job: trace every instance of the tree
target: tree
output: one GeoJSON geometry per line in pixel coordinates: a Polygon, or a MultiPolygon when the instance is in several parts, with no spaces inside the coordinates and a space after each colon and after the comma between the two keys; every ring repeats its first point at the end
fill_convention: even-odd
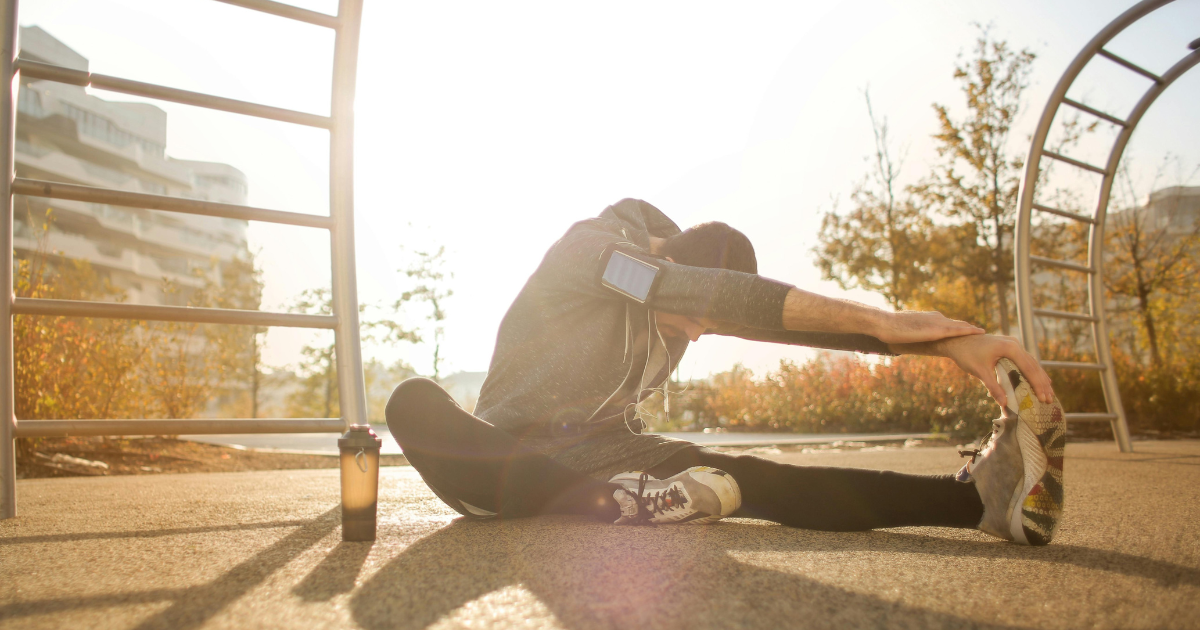
{"type": "MultiPolygon", "coordinates": [[[[83,419],[125,417],[144,406],[144,391],[135,375],[147,349],[144,338],[137,334],[139,321],[18,315],[13,321],[15,416],[22,419],[83,419]]],[[[98,274],[87,261],[67,259],[49,252],[47,243],[53,216],[47,211],[41,221],[35,221],[30,212],[28,226],[41,225],[37,248],[30,258],[18,260],[15,271],[15,295],[25,298],[123,301],[124,293],[98,274]]]]}
{"type": "MultiPolygon", "coordinates": [[[[322,337],[326,342],[306,344],[301,350],[301,360],[297,370],[301,386],[287,398],[287,414],[293,417],[340,417],[340,411],[335,339],[327,334],[322,337]]],[[[405,292],[391,307],[391,312],[377,319],[364,319],[360,324],[362,342],[393,346],[400,343],[419,343],[424,340],[417,332],[406,327],[399,322],[401,311],[407,302],[413,299],[413,292],[405,292]]],[[[288,309],[292,312],[326,315],[332,314],[332,302],[330,289],[320,288],[305,290],[288,309]]],[[[382,369],[371,362],[364,366],[364,375],[369,381],[372,371],[382,371],[387,375],[411,375],[411,369],[402,361],[397,361],[391,368],[382,369]]],[[[367,305],[359,305],[360,315],[367,312],[367,305]]]]}
{"type": "Polygon", "coordinates": [[[991,39],[987,29],[981,29],[973,57],[956,65],[954,76],[966,98],[967,115],[957,120],[944,105],[934,104],[940,129],[934,136],[939,154],[944,160],[914,191],[931,209],[973,231],[970,237],[951,240],[956,249],[945,261],[953,261],[953,273],[974,285],[988,287],[993,300],[987,309],[974,317],[975,321],[988,320],[993,312],[1001,333],[1009,334],[1011,326],[1009,291],[1012,285],[1012,246],[1021,173],[1024,167],[1023,150],[1010,150],[1009,145],[1014,123],[1023,107],[1023,96],[1036,55],[1027,49],[1014,51],[1004,42],[991,39]]]}
{"type": "MultiPolygon", "coordinates": [[[[147,417],[188,418],[204,413],[216,398],[239,399],[247,394],[246,383],[253,384],[260,367],[258,357],[260,328],[228,325],[206,325],[183,322],[150,322],[143,327],[148,353],[140,368],[139,377],[150,396],[142,415],[147,417]]],[[[246,255],[226,261],[213,260],[210,268],[192,268],[192,276],[200,281],[200,287],[192,288],[164,278],[162,291],[169,296],[179,296],[172,300],[193,307],[257,310],[261,302],[262,289],[261,274],[255,266],[253,256],[246,251],[246,255]]],[[[235,415],[245,415],[249,405],[233,404],[235,415]]]]}
{"type": "MultiPolygon", "coordinates": [[[[340,417],[334,338],[326,332],[321,336],[329,342],[321,344],[307,344],[302,347],[298,372],[301,379],[301,387],[288,398],[288,415],[294,417],[340,417]]],[[[332,315],[331,290],[324,288],[305,290],[289,307],[288,311],[317,315],[332,315]]]]}
{"type": "Polygon", "coordinates": [[[1179,190],[1160,198],[1159,212],[1151,212],[1150,207],[1138,205],[1127,166],[1123,166],[1121,173],[1127,192],[1127,206],[1110,216],[1111,228],[1107,235],[1109,259],[1105,277],[1105,289],[1120,304],[1132,303],[1132,309],[1144,338],[1144,346],[1154,369],[1163,366],[1162,326],[1178,316],[1186,314],[1189,302],[1200,290],[1196,278],[1200,268],[1196,259],[1200,251],[1200,222],[1185,226],[1173,225],[1181,197],[1179,190]]]}
{"type": "Polygon", "coordinates": [[[894,158],[888,135],[888,119],[877,120],[868,91],[864,89],[864,97],[874,136],[875,148],[870,171],[855,187],[851,197],[854,208],[844,216],[835,210],[823,214],[818,247],[813,249],[824,279],[837,281],[843,289],[860,288],[881,293],[893,308],[899,310],[911,303],[919,288],[929,281],[929,243],[935,227],[907,195],[898,199],[898,180],[903,160],[894,158]]]}
{"type": "MultiPolygon", "coordinates": [[[[444,287],[448,275],[443,271],[445,247],[441,246],[436,252],[424,251],[415,251],[416,261],[406,269],[399,270],[410,279],[416,281],[416,286],[402,294],[392,307],[393,312],[399,313],[407,302],[420,302],[426,304],[428,308],[425,318],[431,328],[433,345],[432,376],[435,381],[440,380],[441,355],[441,346],[444,336],[444,322],[446,315],[444,308],[445,301],[453,295],[453,291],[444,287]]],[[[418,336],[415,341],[421,341],[418,336]]]]}
{"type": "MultiPolygon", "coordinates": [[[[15,382],[18,417],[27,419],[153,417],[188,418],[203,412],[221,389],[240,391],[248,373],[257,370],[246,362],[253,354],[254,330],[244,327],[66,317],[19,316],[14,318],[15,382]]],[[[40,226],[37,250],[28,258],[16,262],[16,294],[21,297],[123,302],[127,295],[86,260],[70,259],[47,248],[54,217],[48,208],[36,218],[27,207],[27,226],[40,226]]],[[[229,261],[214,261],[215,270],[193,269],[202,286],[195,288],[164,280],[163,292],[190,306],[258,309],[262,286],[251,255],[229,261]]]]}
{"type": "MultiPolygon", "coordinates": [[[[233,415],[259,418],[259,391],[262,379],[261,351],[268,328],[252,326],[210,325],[203,328],[205,340],[210,345],[208,351],[216,355],[216,366],[223,374],[223,389],[227,398],[233,401],[233,415]]],[[[205,275],[205,285],[193,298],[194,304],[218,308],[249,310],[260,310],[263,290],[262,271],[256,264],[256,256],[247,250],[244,255],[221,262],[214,261],[214,269],[205,275]]]]}
{"type": "MultiPolygon", "coordinates": [[[[871,170],[853,192],[854,209],[844,215],[833,212],[824,215],[816,260],[826,279],[834,279],[845,288],[857,287],[881,292],[893,308],[933,309],[1008,334],[1012,327],[1013,244],[1020,180],[1024,167],[1024,146],[1010,148],[1014,124],[1024,105],[1023,98],[1035,55],[1027,50],[1013,51],[1006,42],[993,40],[983,27],[971,57],[956,64],[954,75],[966,100],[966,114],[957,119],[945,105],[933,104],[940,126],[934,137],[941,162],[916,185],[897,191],[901,161],[893,158],[886,119],[879,120],[866,99],[875,141],[871,170]]],[[[1065,118],[1053,149],[1060,151],[1096,127],[1081,125],[1077,116],[1065,118]]],[[[1060,228],[1048,226],[1034,237],[1038,244],[1058,248],[1060,228]]],[[[1039,187],[1046,182],[1049,167],[1039,171],[1039,187]]],[[[1054,190],[1054,197],[1066,197],[1061,191],[1054,190]]]]}

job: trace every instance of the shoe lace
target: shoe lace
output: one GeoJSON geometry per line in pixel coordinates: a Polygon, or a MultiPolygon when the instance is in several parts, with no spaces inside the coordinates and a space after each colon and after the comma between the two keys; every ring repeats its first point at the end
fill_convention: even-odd
{"type": "Polygon", "coordinates": [[[975,463],[977,457],[982,453],[986,446],[992,439],[996,432],[993,430],[979,440],[977,445],[974,449],[966,450],[959,450],[958,453],[961,457],[970,457],[970,463],[975,463]]]}
{"type": "Polygon", "coordinates": [[[647,521],[655,515],[664,513],[670,510],[677,509],[684,506],[687,500],[679,488],[673,484],[667,488],[663,490],[646,493],[645,486],[650,477],[647,473],[642,473],[639,479],[638,491],[635,498],[642,509],[642,520],[647,521]]]}

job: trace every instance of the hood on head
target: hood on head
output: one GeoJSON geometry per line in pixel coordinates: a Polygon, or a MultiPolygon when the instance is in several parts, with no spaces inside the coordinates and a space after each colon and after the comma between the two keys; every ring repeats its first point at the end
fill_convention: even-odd
{"type": "Polygon", "coordinates": [[[680,228],[658,208],[642,200],[626,198],[606,208],[600,215],[600,219],[618,222],[629,239],[643,249],[649,249],[649,237],[666,238],[681,233],[680,228]]]}

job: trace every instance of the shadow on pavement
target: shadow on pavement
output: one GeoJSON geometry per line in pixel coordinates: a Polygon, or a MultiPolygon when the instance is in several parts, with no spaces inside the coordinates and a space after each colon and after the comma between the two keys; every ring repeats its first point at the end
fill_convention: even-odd
{"type": "MultiPolygon", "coordinates": [[[[349,592],[352,619],[367,630],[426,627],[470,603],[508,587],[523,587],[537,598],[494,603],[497,615],[520,615],[542,606],[567,628],[622,627],[790,627],[798,624],[834,627],[1011,627],[985,624],[976,618],[935,611],[832,585],[799,574],[757,566],[739,559],[738,554],[754,554],[760,558],[795,558],[797,553],[820,553],[835,559],[840,552],[883,552],[943,556],[951,563],[956,559],[1023,560],[1064,565],[1147,579],[1165,587],[1200,585],[1200,570],[1134,555],[1070,545],[1031,548],[998,542],[962,540],[891,530],[844,534],[733,522],[707,526],[620,528],[569,517],[541,517],[500,522],[458,521],[410,544],[355,592],[355,583],[373,547],[372,543],[339,543],[291,592],[304,601],[321,602],[349,592]]],[[[140,623],[137,628],[191,629],[201,626],[335,530],[341,508],[334,508],[311,520],[130,532],[25,537],[4,542],[66,542],[101,537],[165,536],[203,532],[293,526],[301,526],[206,585],[26,602],[0,606],[0,620],[62,611],[170,601],[171,605],[140,623]]],[[[380,540],[388,541],[396,532],[380,531],[380,540]]]]}
{"type": "MultiPolygon", "coordinates": [[[[350,606],[356,623],[367,629],[423,628],[484,595],[518,584],[528,590],[567,628],[793,627],[798,624],[834,627],[938,627],[976,625],[978,621],[915,608],[831,586],[801,576],[749,565],[730,556],[728,551],[820,551],[823,533],[759,527],[728,523],[708,527],[638,528],[581,525],[556,519],[545,518],[497,523],[458,521],[410,546],[355,593],[350,606]]],[[[499,610],[507,618],[529,618],[530,610],[499,610]]],[[[872,547],[885,547],[888,542],[876,540],[872,547]]],[[[873,534],[854,534],[848,538],[869,537],[873,534]]]]}
{"type": "MultiPolygon", "coordinates": [[[[355,622],[367,629],[424,628],[472,601],[510,586],[523,586],[567,628],[623,627],[792,627],[798,625],[832,627],[1011,627],[987,624],[976,617],[946,614],[836,587],[796,574],[759,567],[740,561],[729,552],[818,552],[867,551],[933,554],[951,557],[980,557],[1060,563],[1152,579],[1166,585],[1200,584],[1200,571],[1131,555],[1072,546],[1029,548],[998,542],[966,541],[890,531],[838,534],[733,523],[691,528],[616,528],[548,517],[504,522],[473,522],[460,520],[416,542],[380,570],[354,594],[350,605],[355,622]]],[[[505,610],[503,601],[494,613],[517,619],[530,611],[505,610]]]]}
{"type": "Polygon", "coordinates": [[[5,538],[0,538],[0,546],[27,544],[70,542],[91,540],[135,538],[151,538],[230,531],[300,527],[308,524],[312,521],[302,520],[266,522],[184,528],[176,528],[149,530],[138,530],[114,532],[92,532],[5,538]]]}
{"type": "MultiPolygon", "coordinates": [[[[340,522],[340,505],[311,520],[297,521],[302,527],[234,567],[216,580],[207,584],[180,589],[163,589],[87,597],[54,599],[19,603],[0,607],[0,620],[67,610],[166,601],[173,601],[172,605],[135,626],[139,630],[157,629],[184,630],[199,627],[230,604],[239,599],[288,563],[298,554],[308,549],[330,533],[340,522]]],[[[247,529],[255,526],[232,525],[212,528],[193,528],[199,530],[247,529]]],[[[192,533],[189,527],[175,533],[192,533]]],[[[142,532],[124,532],[136,536],[142,532]]],[[[67,535],[66,540],[75,540],[67,535]]]]}
{"type": "Polygon", "coordinates": [[[305,601],[312,602],[328,601],[337,595],[353,591],[358,576],[375,542],[340,542],[302,582],[293,589],[293,593],[305,601]]]}

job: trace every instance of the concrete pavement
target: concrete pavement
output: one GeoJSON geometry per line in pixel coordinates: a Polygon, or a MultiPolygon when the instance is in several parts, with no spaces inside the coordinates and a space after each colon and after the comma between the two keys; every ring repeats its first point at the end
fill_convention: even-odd
{"type": "MultiPolygon", "coordinates": [[[[1059,539],[1048,548],[1022,548],[972,531],[914,528],[847,534],[804,531],[752,520],[731,520],[712,526],[617,528],[572,517],[545,517],[504,522],[463,522],[437,500],[408,466],[383,470],[379,539],[373,544],[339,542],[337,470],[318,470],[18,481],[19,518],[0,522],[0,627],[29,628],[571,628],[834,628],[857,627],[942,628],[1200,628],[1200,441],[1136,442],[1137,453],[1121,456],[1111,443],[1069,444],[1066,466],[1067,512],[1059,539]]],[[[887,468],[919,473],[952,472],[961,462],[950,447],[859,452],[782,453],[771,458],[806,464],[887,468]]]]}

